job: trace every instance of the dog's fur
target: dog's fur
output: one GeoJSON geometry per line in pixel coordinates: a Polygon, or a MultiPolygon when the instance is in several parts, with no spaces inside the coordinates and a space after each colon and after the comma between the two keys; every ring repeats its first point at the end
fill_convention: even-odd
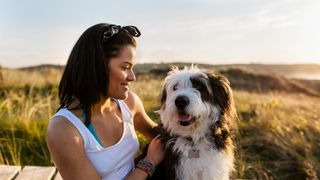
{"type": "Polygon", "coordinates": [[[172,179],[187,180],[229,179],[229,173],[233,170],[234,152],[234,148],[232,140],[232,122],[236,115],[233,100],[232,93],[229,82],[224,76],[211,73],[204,73],[194,66],[180,70],[174,67],[169,73],[165,80],[161,101],[160,117],[161,121],[159,128],[160,134],[165,145],[165,158],[162,163],[158,166],[155,173],[150,179],[163,179],[168,180],[172,179]]]}

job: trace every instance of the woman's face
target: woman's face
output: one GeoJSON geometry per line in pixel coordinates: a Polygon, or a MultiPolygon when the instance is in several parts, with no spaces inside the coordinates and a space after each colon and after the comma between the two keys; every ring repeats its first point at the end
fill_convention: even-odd
{"type": "Polygon", "coordinates": [[[111,59],[109,63],[109,79],[108,92],[108,96],[111,97],[118,99],[124,99],[128,97],[129,88],[130,82],[135,81],[135,76],[133,71],[133,67],[135,63],[136,57],[136,52],[134,47],[130,45],[127,45],[122,49],[119,56],[111,59]]]}

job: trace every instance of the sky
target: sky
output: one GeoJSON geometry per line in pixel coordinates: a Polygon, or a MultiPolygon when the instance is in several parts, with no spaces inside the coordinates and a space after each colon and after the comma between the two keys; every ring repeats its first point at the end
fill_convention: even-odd
{"type": "Polygon", "coordinates": [[[74,44],[83,32],[92,25],[103,22],[124,25],[134,25],[138,27],[142,34],[137,40],[137,63],[150,63],[183,62],[218,64],[248,63],[279,64],[320,63],[320,0],[163,0],[159,1],[141,0],[132,1],[128,0],[115,1],[99,0],[29,0],[25,1],[11,0],[0,0],[0,65],[6,67],[20,67],[44,64],[55,64],[64,65],[74,44]]]}

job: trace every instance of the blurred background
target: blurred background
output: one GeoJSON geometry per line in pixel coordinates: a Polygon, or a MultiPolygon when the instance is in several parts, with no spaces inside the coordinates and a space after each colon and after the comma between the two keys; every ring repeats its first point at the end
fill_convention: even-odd
{"type": "MultiPolygon", "coordinates": [[[[74,0],[64,1],[60,0],[50,1],[31,0],[27,1],[7,0],[0,0],[0,164],[21,165],[53,166],[45,141],[45,132],[49,119],[58,107],[58,84],[71,49],[81,34],[90,26],[103,22],[125,25],[136,25],[143,34],[137,40],[137,64],[134,69],[138,79],[130,88],[140,96],[149,115],[157,122],[159,117],[153,112],[159,109],[162,81],[172,65],[182,67],[197,64],[203,71],[213,71],[225,75],[229,80],[233,89],[238,117],[235,141],[236,145],[236,169],[232,175],[234,179],[310,179],[320,177],[320,43],[320,0],[303,0],[226,0],[127,1],[108,1],[96,0],[92,1],[74,0]]],[[[141,148],[149,141],[139,134],[141,148]]]]}

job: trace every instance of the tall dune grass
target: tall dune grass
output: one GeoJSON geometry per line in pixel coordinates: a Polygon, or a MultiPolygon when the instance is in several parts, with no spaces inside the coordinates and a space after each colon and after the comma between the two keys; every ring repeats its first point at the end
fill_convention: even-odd
{"type": "Polygon", "coordinates": [[[33,86],[37,87],[44,86],[53,85],[57,85],[61,77],[62,72],[61,70],[51,69],[46,69],[39,71],[34,70],[26,71],[28,70],[23,71],[15,69],[1,69],[2,79],[1,83],[2,87],[5,86],[14,87],[33,86]]]}
{"type": "Polygon", "coordinates": [[[236,177],[264,179],[302,179],[315,177],[319,175],[320,163],[320,109],[318,103],[320,98],[314,98],[300,94],[252,94],[245,92],[235,92],[235,100],[239,117],[238,126],[238,134],[236,140],[238,156],[236,177]]]}
{"type": "MultiPolygon", "coordinates": [[[[320,173],[320,115],[319,98],[309,96],[301,94],[275,93],[251,93],[244,91],[235,91],[234,94],[238,116],[235,142],[237,147],[236,152],[236,171],[232,174],[232,178],[251,179],[303,179],[319,177],[320,173]]],[[[14,82],[0,85],[0,164],[31,165],[53,165],[51,161],[45,140],[45,132],[49,119],[58,106],[57,87],[57,82],[51,82],[35,84],[35,80],[28,83],[20,84],[16,87],[14,82]]],[[[161,79],[154,78],[149,76],[140,76],[136,83],[132,83],[131,89],[141,97],[147,112],[155,121],[158,121],[158,116],[154,111],[159,109],[162,86],[161,79]]],[[[145,145],[148,140],[139,135],[140,142],[145,145]]]]}
{"type": "Polygon", "coordinates": [[[45,140],[45,133],[49,117],[53,114],[57,104],[57,100],[55,91],[49,91],[44,94],[34,91],[34,87],[32,86],[28,89],[24,88],[8,90],[4,89],[2,100],[0,100],[0,152],[0,164],[30,165],[47,165],[51,164],[45,140]]]}
{"type": "Polygon", "coordinates": [[[158,115],[154,112],[158,110],[159,110],[160,104],[160,100],[162,91],[162,87],[163,85],[161,79],[153,78],[149,76],[140,76],[136,82],[132,83],[131,89],[134,92],[140,97],[143,102],[145,109],[148,114],[153,120],[158,121],[158,115]]]}

